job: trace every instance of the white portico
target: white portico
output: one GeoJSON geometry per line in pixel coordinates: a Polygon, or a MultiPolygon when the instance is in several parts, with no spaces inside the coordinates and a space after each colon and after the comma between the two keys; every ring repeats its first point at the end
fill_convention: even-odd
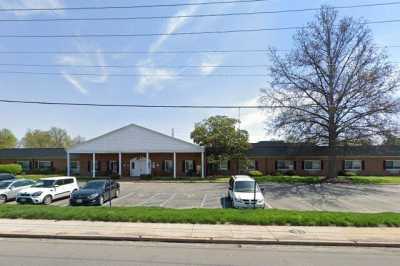
{"type": "Polygon", "coordinates": [[[77,145],[67,150],[67,174],[71,175],[71,164],[70,157],[72,154],[80,156],[81,175],[90,174],[93,178],[97,175],[108,175],[112,173],[122,176],[165,175],[169,175],[175,177],[183,175],[194,175],[205,176],[205,169],[204,148],[198,145],[181,140],[135,124],[132,124],[105,134],[77,145]]]}

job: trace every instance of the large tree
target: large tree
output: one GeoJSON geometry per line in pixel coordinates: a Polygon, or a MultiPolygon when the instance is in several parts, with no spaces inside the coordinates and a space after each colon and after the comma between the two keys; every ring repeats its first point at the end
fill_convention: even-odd
{"type": "Polygon", "coordinates": [[[225,160],[237,159],[241,160],[245,159],[246,152],[249,148],[249,141],[248,143],[249,136],[248,132],[244,130],[240,130],[235,126],[240,122],[236,119],[225,116],[213,116],[200,122],[195,124],[195,128],[191,133],[191,137],[195,143],[206,147],[207,153],[207,159],[210,164],[216,164],[225,160]]]}
{"type": "Polygon", "coordinates": [[[328,179],[337,177],[336,160],[336,154],[337,146],[346,143],[357,143],[370,140],[398,129],[397,116],[399,109],[399,103],[396,93],[398,89],[399,79],[395,74],[395,69],[389,62],[384,50],[378,48],[373,41],[371,32],[363,21],[347,17],[340,18],[334,9],[327,7],[322,7],[315,20],[294,35],[294,49],[283,55],[274,49],[270,50],[271,61],[270,74],[272,78],[271,87],[263,90],[263,95],[260,100],[263,104],[276,106],[276,112],[270,126],[278,132],[299,142],[307,142],[329,146],[328,173],[328,179]]]}
{"type": "Polygon", "coordinates": [[[0,149],[9,148],[15,148],[17,144],[17,139],[11,130],[4,128],[0,130],[0,149]]]}
{"type": "Polygon", "coordinates": [[[65,129],[58,128],[53,126],[49,131],[39,130],[28,130],[23,139],[22,140],[22,145],[27,148],[67,148],[78,143],[82,140],[81,136],[74,139],[73,140],[65,129]]]}

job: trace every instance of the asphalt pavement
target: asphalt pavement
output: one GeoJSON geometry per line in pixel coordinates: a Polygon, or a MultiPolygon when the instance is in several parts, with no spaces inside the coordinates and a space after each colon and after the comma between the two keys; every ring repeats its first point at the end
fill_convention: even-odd
{"type": "Polygon", "coordinates": [[[0,265],[15,265],[48,266],[60,265],[67,266],[84,265],[88,266],[151,265],[194,265],[207,266],[244,265],[249,266],[258,265],[263,266],[267,265],[282,266],[302,265],[313,266],[334,266],[338,265],[355,266],[374,266],[378,265],[393,266],[399,265],[400,253],[398,249],[382,248],[319,247],[287,246],[224,245],[159,243],[135,242],[87,241],[65,240],[17,239],[0,239],[0,265]]]}

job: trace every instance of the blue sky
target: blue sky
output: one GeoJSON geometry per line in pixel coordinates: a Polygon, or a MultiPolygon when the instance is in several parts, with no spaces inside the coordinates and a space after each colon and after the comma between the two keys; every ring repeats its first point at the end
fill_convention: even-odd
{"type": "MultiPolygon", "coordinates": [[[[211,68],[169,69],[159,65],[216,65],[269,64],[268,55],[259,53],[231,54],[201,54],[161,55],[153,52],[170,50],[241,49],[264,49],[270,46],[286,49],[291,49],[293,31],[272,31],[268,32],[211,35],[114,38],[18,39],[0,39],[0,51],[25,50],[58,51],[66,50],[82,52],[78,55],[70,54],[30,55],[0,54],[0,63],[91,65],[137,65],[138,67],[126,69],[112,69],[104,68],[92,69],[77,67],[28,68],[0,66],[0,71],[33,71],[56,72],[61,74],[54,76],[40,76],[1,74],[0,98],[9,99],[128,104],[142,104],[247,105],[256,104],[262,87],[268,86],[267,69],[235,69],[211,68]],[[109,55],[103,51],[119,51],[142,50],[150,53],[138,55],[109,55]],[[261,77],[212,77],[213,74],[266,74],[261,77]],[[74,77],[70,73],[97,73],[96,77],[74,77]],[[114,73],[139,75],[134,77],[111,77],[114,73]],[[201,77],[178,77],[185,74],[195,74],[201,77]],[[88,51],[96,51],[96,54],[84,54],[88,51]],[[139,65],[149,66],[144,68],[139,65]]],[[[179,110],[103,108],[64,107],[2,104],[0,106],[0,128],[10,128],[20,139],[28,129],[47,129],[52,126],[65,127],[73,136],[80,135],[88,139],[130,123],[134,123],[169,134],[174,127],[176,137],[188,140],[195,123],[211,115],[222,114],[237,117],[237,110],[179,110]]],[[[314,12],[292,13],[246,16],[107,22],[4,22],[0,24],[0,34],[37,34],[130,33],[170,33],[184,31],[208,31],[250,28],[300,26],[313,19],[314,12]]],[[[165,8],[93,11],[1,12],[0,19],[11,18],[36,18],[107,17],[204,14],[209,13],[258,11],[317,7],[323,4],[338,5],[377,3],[382,1],[306,1],[272,0],[266,2],[165,8]]],[[[85,0],[0,0],[0,8],[31,8],[148,4],[147,0],[85,0]]],[[[242,128],[249,130],[251,142],[275,137],[265,130],[264,121],[269,115],[257,110],[242,112],[242,128]]],[[[400,5],[395,6],[340,10],[340,15],[350,15],[371,20],[398,19],[400,5]]],[[[377,45],[400,45],[398,30],[400,23],[371,25],[377,45]]],[[[150,3],[177,3],[196,2],[195,0],[155,0],[150,3]]],[[[400,49],[388,49],[391,60],[398,62],[400,49]]]]}

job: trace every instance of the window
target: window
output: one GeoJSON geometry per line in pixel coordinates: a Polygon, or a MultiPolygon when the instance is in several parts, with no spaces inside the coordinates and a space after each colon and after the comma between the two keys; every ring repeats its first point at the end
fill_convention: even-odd
{"type": "Polygon", "coordinates": [[[316,171],[321,170],[321,161],[319,160],[305,160],[304,163],[304,170],[311,171],[316,171]]]}
{"type": "Polygon", "coordinates": [[[109,167],[108,165],[109,169],[108,170],[112,173],[118,173],[119,167],[119,162],[115,160],[111,160],[113,161],[109,161],[109,167]]]}
{"type": "MultiPolygon", "coordinates": [[[[95,163],[95,171],[98,172],[101,170],[101,162],[98,160],[96,160],[95,163]]],[[[91,174],[93,166],[92,165],[92,161],[90,161],[92,160],[88,161],[88,172],[90,172],[91,174]]]]}
{"type": "Polygon", "coordinates": [[[38,167],[39,169],[43,169],[47,170],[51,168],[52,168],[52,162],[50,161],[39,161],[38,167]]]}
{"type": "Polygon", "coordinates": [[[73,184],[74,183],[74,179],[65,179],[64,182],[65,186],[67,184],[73,184]]]}
{"type": "Polygon", "coordinates": [[[344,170],[353,171],[357,171],[362,170],[362,161],[360,160],[345,160],[344,163],[344,170]]]}
{"type": "Polygon", "coordinates": [[[228,169],[228,164],[229,164],[228,160],[221,160],[219,163],[219,170],[223,171],[227,171],[228,169]]]}
{"type": "Polygon", "coordinates": [[[80,162],[78,161],[71,161],[70,169],[72,174],[79,174],[80,172],[80,162]]]}
{"type": "Polygon", "coordinates": [[[185,173],[188,173],[194,171],[194,161],[192,160],[185,160],[184,163],[184,169],[185,173]]]}
{"type": "Polygon", "coordinates": [[[172,173],[173,171],[173,161],[171,160],[164,160],[163,165],[163,171],[167,173],[172,173]]]}
{"type": "Polygon", "coordinates": [[[17,164],[20,164],[24,172],[25,171],[30,170],[30,161],[26,160],[22,161],[17,161],[17,164]]]}
{"type": "Polygon", "coordinates": [[[400,171],[400,160],[387,160],[385,161],[384,162],[384,166],[385,170],[390,171],[400,171]]]}
{"type": "Polygon", "coordinates": [[[247,169],[250,171],[255,170],[257,170],[257,164],[256,160],[249,160],[248,163],[247,169]]]}
{"type": "Polygon", "coordinates": [[[295,166],[294,167],[295,163],[296,162],[289,160],[277,160],[276,163],[276,169],[279,170],[288,170],[286,171],[294,170],[295,166]]]}

